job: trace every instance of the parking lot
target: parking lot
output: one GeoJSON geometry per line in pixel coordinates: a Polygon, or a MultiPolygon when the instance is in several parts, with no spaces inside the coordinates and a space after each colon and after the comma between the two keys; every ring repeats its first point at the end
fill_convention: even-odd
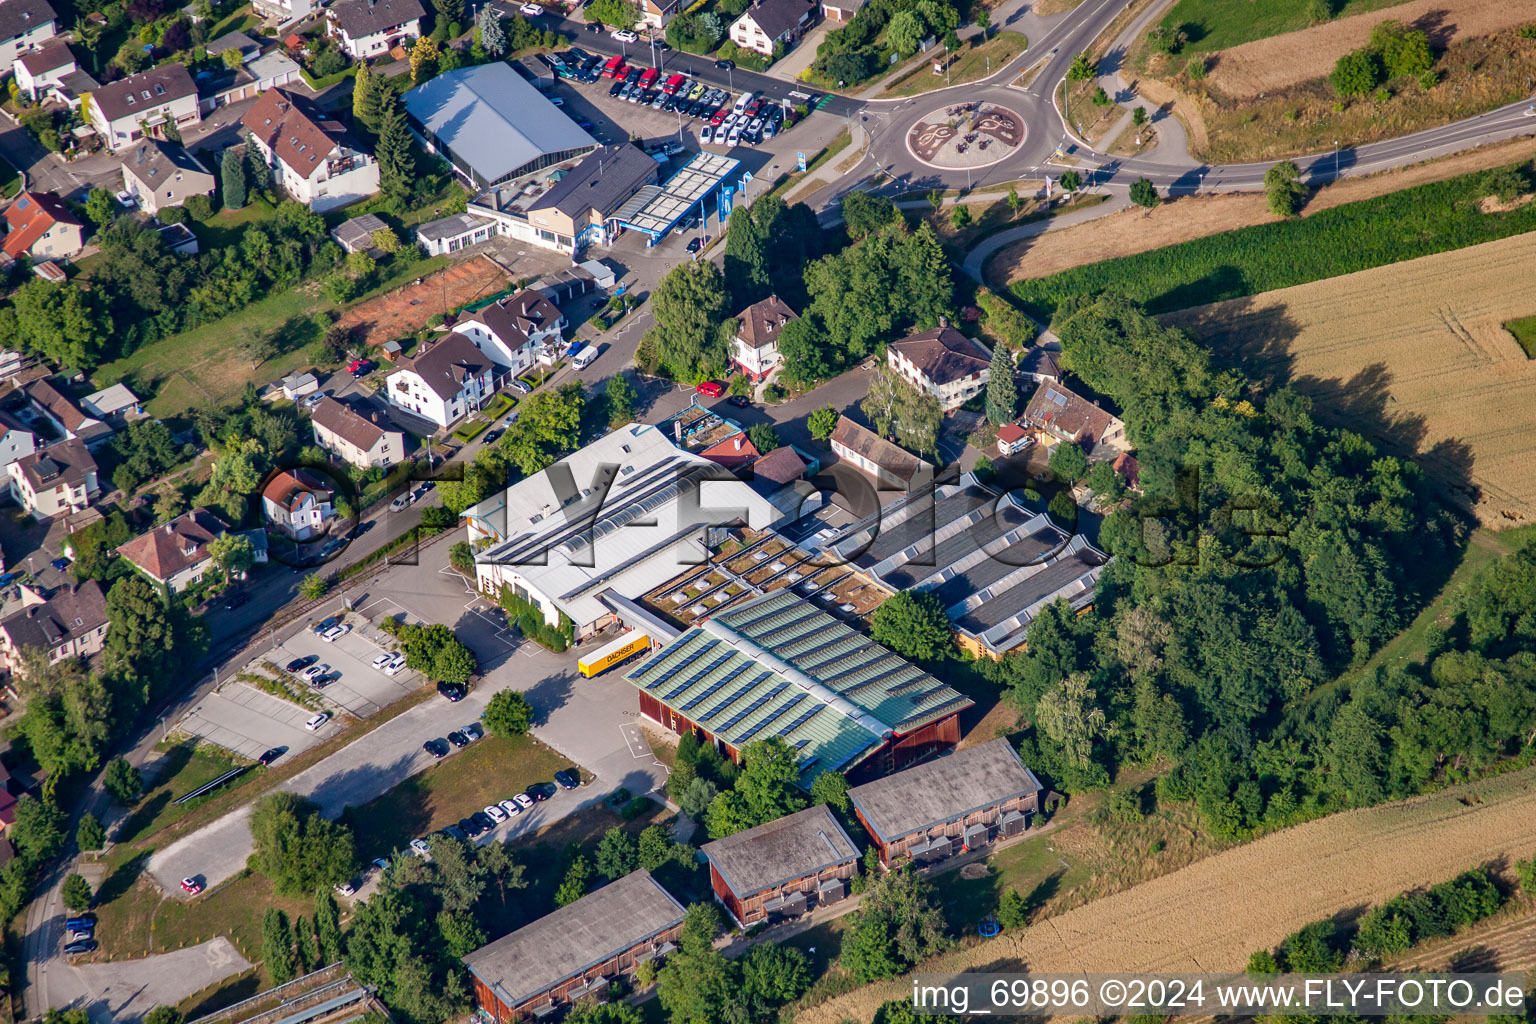
{"type": "Polygon", "coordinates": [[[308,629],[300,631],[279,645],[269,660],[283,667],[297,659],[312,657],[320,664],[329,665],[328,682],[318,691],[323,699],[359,718],[366,718],[415,691],[422,683],[419,672],[406,668],[391,677],[370,664],[379,655],[392,649],[389,636],[368,625],[361,616],[352,613],[346,620],[354,629],[332,642],[327,642],[308,629]]]}
{"type": "Polygon", "coordinates": [[[242,682],[232,681],[207,695],[175,727],[181,731],[253,760],[269,749],[285,747],[289,755],[305,750],[319,742],[321,735],[305,729],[304,724],[313,712],[280,698],[270,695],[242,682]]]}

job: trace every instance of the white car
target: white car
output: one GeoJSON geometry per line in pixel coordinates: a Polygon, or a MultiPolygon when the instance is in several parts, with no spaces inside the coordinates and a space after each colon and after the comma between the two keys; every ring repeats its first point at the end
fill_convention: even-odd
{"type": "Polygon", "coordinates": [[[529,17],[535,17],[545,14],[544,8],[538,4],[526,3],[519,7],[519,12],[523,15],[529,17]]]}
{"type": "Polygon", "coordinates": [[[385,674],[390,676],[394,676],[406,666],[406,656],[402,653],[395,653],[383,667],[385,674]]]}
{"type": "Polygon", "coordinates": [[[745,110],[758,95],[754,92],[745,92],[738,97],[734,104],[734,110],[739,113],[745,110]]]}
{"type": "Polygon", "coordinates": [[[525,794],[517,794],[513,799],[520,808],[526,810],[534,806],[534,802],[532,798],[525,794]]]}
{"type": "Polygon", "coordinates": [[[318,731],[330,718],[329,713],[322,712],[315,715],[305,722],[305,728],[311,731],[318,731]]]}
{"type": "Polygon", "coordinates": [[[713,143],[714,128],[707,124],[699,131],[699,141],[701,145],[709,145],[713,143]]]}
{"type": "Polygon", "coordinates": [[[492,820],[499,823],[507,820],[509,816],[502,808],[499,804],[491,804],[483,808],[484,813],[489,816],[492,820]]]}
{"type": "Polygon", "coordinates": [[[383,670],[388,663],[392,661],[395,655],[389,652],[384,652],[374,658],[371,663],[372,667],[377,670],[383,670]]]}
{"type": "Polygon", "coordinates": [[[410,847],[415,854],[426,859],[430,857],[430,848],[428,840],[424,838],[415,838],[410,843],[410,847]]]}
{"type": "Polygon", "coordinates": [[[638,36],[635,32],[625,29],[620,29],[610,33],[611,38],[624,43],[634,43],[638,42],[638,36]]]}
{"type": "Polygon", "coordinates": [[[134,209],[137,205],[137,201],[135,196],[130,192],[123,190],[116,193],[115,198],[119,205],[127,209],[134,209]]]}
{"type": "Polygon", "coordinates": [[[336,892],[344,896],[349,896],[354,894],[356,890],[351,882],[344,882],[335,886],[336,892]]]}
{"type": "Polygon", "coordinates": [[[313,681],[327,674],[331,671],[331,666],[325,663],[319,663],[303,670],[302,674],[303,678],[313,681]]]}
{"type": "Polygon", "coordinates": [[[327,642],[333,642],[350,632],[352,628],[350,624],[343,623],[333,627],[321,635],[321,639],[327,642]]]}
{"type": "Polygon", "coordinates": [[[521,813],[523,808],[511,798],[500,802],[499,806],[506,814],[509,818],[521,813]]]}
{"type": "Polygon", "coordinates": [[[727,137],[727,144],[734,147],[739,144],[742,132],[742,127],[738,125],[731,128],[727,137]]]}

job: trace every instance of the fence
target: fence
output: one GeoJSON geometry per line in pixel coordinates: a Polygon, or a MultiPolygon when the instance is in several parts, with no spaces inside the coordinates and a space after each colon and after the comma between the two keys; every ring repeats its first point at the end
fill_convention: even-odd
{"type": "Polygon", "coordinates": [[[348,984],[355,984],[341,961],[332,964],[194,1020],[189,1024],[213,1024],[217,1022],[238,1020],[243,1024],[258,1024],[277,1012],[280,1016],[299,1008],[298,1004],[322,994],[329,995],[337,994],[348,984]],[[240,1015],[254,1010],[265,1006],[248,1019],[240,1015]]]}

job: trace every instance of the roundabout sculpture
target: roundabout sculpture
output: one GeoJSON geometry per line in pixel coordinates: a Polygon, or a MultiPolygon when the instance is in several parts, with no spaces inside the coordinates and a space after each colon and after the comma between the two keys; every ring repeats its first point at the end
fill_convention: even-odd
{"type": "Polygon", "coordinates": [[[915,123],[907,132],[906,145],[912,156],[928,166],[944,169],[971,169],[991,166],[1011,156],[1024,142],[1027,132],[1022,118],[1017,112],[993,103],[973,102],[937,110],[915,123]]]}

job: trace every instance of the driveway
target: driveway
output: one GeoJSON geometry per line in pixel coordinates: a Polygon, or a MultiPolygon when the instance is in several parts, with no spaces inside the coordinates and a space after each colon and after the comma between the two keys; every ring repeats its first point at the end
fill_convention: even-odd
{"type": "Polygon", "coordinates": [[[173,1006],[210,985],[248,969],[251,965],[227,939],[221,936],[192,947],[144,958],[74,967],[61,962],[50,975],[50,996],[57,1004],[85,1008],[93,1022],[104,1024],[140,1019],[157,1005],[173,1006]]]}

